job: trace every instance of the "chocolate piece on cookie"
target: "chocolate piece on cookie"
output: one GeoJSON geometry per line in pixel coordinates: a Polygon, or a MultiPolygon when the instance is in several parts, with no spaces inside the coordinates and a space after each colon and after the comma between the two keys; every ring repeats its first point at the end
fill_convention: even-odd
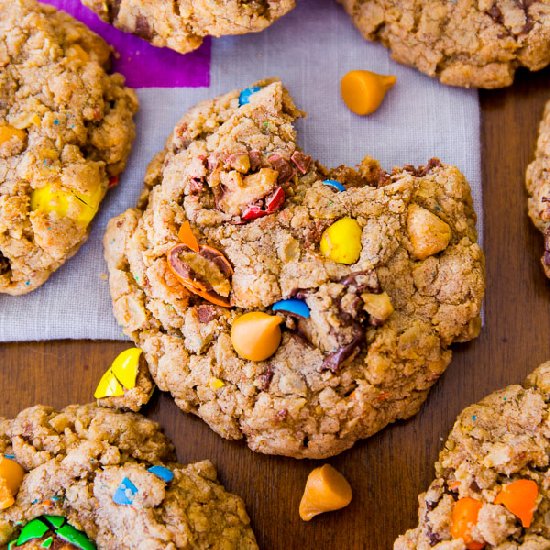
{"type": "Polygon", "coordinates": [[[102,39],[67,14],[31,0],[0,0],[0,293],[19,295],[32,291],[45,282],[51,274],[75,253],[88,236],[89,225],[109,187],[115,185],[125,165],[134,136],[133,116],[138,106],[134,92],[124,87],[124,78],[118,74],[107,74],[111,49],[102,39]]]}
{"type": "Polygon", "coordinates": [[[438,78],[445,84],[453,86],[489,88],[498,88],[511,85],[517,68],[524,66],[533,71],[541,69],[550,63],[550,6],[546,0],[520,0],[516,1],[498,0],[432,0],[419,2],[411,0],[339,0],[365,38],[374,41],[379,41],[389,48],[395,60],[406,65],[414,66],[427,75],[438,78]]]}
{"type": "Polygon", "coordinates": [[[143,351],[155,382],[162,391],[170,391],[181,409],[199,415],[223,438],[245,439],[254,451],[298,457],[323,458],[340,452],[397,419],[414,415],[451,359],[450,344],[475,338],[480,328],[479,315],[484,288],[484,264],[475,229],[475,216],[468,184],[458,169],[433,159],[424,167],[405,166],[387,173],[372,159],[366,158],[357,171],[343,166],[329,172],[298,148],[293,123],[301,114],[280,81],[263,81],[250,88],[200,103],[181,119],[163,151],[150,163],[140,204],[110,221],[104,240],[115,315],[125,331],[143,351]]]}
{"type": "Polygon", "coordinates": [[[550,394],[550,361],[538,367],[527,379],[523,386],[513,385],[489,395],[477,404],[466,408],[458,417],[435,466],[437,476],[427,491],[419,496],[418,528],[409,530],[395,542],[395,550],[429,550],[433,549],[472,550],[485,548],[541,550],[550,548],[550,523],[548,517],[550,508],[549,477],[548,473],[550,450],[549,408],[550,394]]]}
{"type": "Polygon", "coordinates": [[[544,251],[541,262],[547,277],[550,277],[550,100],[546,105],[543,118],[540,124],[538,141],[534,161],[528,166],[526,176],[526,183],[528,194],[528,212],[531,219],[544,236],[544,251]]]}
{"type": "Polygon", "coordinates": [[[93,0],[81,0],[83,4],[93,10],[105,21],[125,32],[133,33],[156,46],[167,47],[184,54],[197,49],[202,43],[205,37],[253,33],[262,31],[295,7],[295,0],[255,0],[251,1],[233,0],[213,0],[206,2],[194,2],[187,0],[176,0],[170,3],[163,0],[93,0]]]}
{"type": "Polygon", "coordinates": [[[156,423],[134,413],[123,413],[90,405],[68,407],[60,411],[41,406],[25,409],[13,420],[0,419],[0,543],[2,547],[31,549],[46,548],[114,549],[192,549],[224,548],[237,550],[257,548],[244,505],[239,497],[226,492],[217,480],[215,468],[209,461],[183,465],[176,462],[174,448],[156,423]],[[12,501],[6,502],[6,493],[12,501]]]}

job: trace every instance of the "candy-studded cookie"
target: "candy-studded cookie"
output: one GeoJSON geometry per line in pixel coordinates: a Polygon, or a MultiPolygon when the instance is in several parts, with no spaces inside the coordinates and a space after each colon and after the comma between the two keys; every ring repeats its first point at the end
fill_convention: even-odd
{"type": "Polygon", "coordinates": [[[322,458],[340,452],[399,418],[415,415],[429,390],[451,360],[450,343],[474,338],[480,329],[479,314],[484,287],[483,255],[476,241],[475,220],[469,186],[459,170],[433,159],[425,166],[396,168],[389,174],[368,157],[357,170],[342,166],[329,172],[297,147],[293,123],[301,114],[279,81],[266,81],[197,105],[180,120],[162,153],[150,164],[139,206],[111,220],[104,241],[115,315],[126,333],[141,347],[157,386],[172,393],[180,409],[200,415],[218,434],[231,439],[245,438],[253,450],[296,457],[322,458]]]}
{"type": "Polygon", "coordinates": [[[442,0],[417,1],[411,0],[339,0],[351,16],[356,26],[367,39],[381,42],[390,49],[394,60],[404,64],[414,66],[424,73],[440,79],[442,83],[454,86],[490,88],[497,88],[511,85],[517,68],[524,66],[532,70],[539,70],[550,63],[550,6],[546,0],[458,0],[454,1],[442,0]]]}
{"type": "Polygon", "coordinates": [[[125,165],[134,135],[133,115],[137,109],[137,101],[133,92],[125,87],[122,75],[107,73],[111,49],[103,40],[65,13],[31,0],[0,0],[0,293],[19,295],[33,290],[44,283],[50,275],[75,253],[88,236],[88,227],[109,187],[115,185],[125,165]]]}
{"type": "Polygon", "coordinates": [[[176,463],[174,449],[156,423],[134,413],[123,413],[91,405],[67,407],[59,412],[48,407],[38,406],[24,410],[14,420],[0,420],[0,544],[3,548],[42,549],[138,549],[257,549],[242,499],[226,492],[217,481],[215,467],[208,461],[185,465],[176,463]]]}
{"type": "Polygon", "coordinates": [[[123,31],[133,33],[157,46],[170,48],[180,53],[185,54],[199,47],[207,36],[216,36],[252,33],[262,31],[295,7],[295,0],[255,0],[251,1],[233,0],[211,0],[207,2],[199,2],[188,0],[176,0],[172,2],[161,0],[82,0],[83,4],[95,11],[103,20],[112,24],[123,31]]]}
{"type": "Polygon", "coordinates": [[[550,277],[550,102],[547,102],[543,118],[540,124],[539,135],[535,156],[535,160],[528,166],[526,180],[527,190],[529,195],[528,204],[528,211],[531,219],[537,228],[541,231],[544,236],[544,251],[541,262],[547,277],[550,277]]]}
{"type": "Polygon", "coordinates": [[[549,404],[550,396],[550,361],[538,367],[527,379],[523,386],[513,385],[489,395],[477,404],[466,408],[457,419],[436,464],[436,477],[427,491],[419,496],[419,525],[402,536],[395,542],[395,550],[480,550],[484,548],[542,550],[550,548],[550,502],[548,473],[550,450],[549,404]]]}

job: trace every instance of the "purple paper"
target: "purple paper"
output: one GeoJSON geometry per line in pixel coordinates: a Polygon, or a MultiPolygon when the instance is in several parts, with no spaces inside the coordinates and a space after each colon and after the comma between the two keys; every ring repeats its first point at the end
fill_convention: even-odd
{"type": "Polygon", "coordinates": [[[126,77],[127,84],[131,87],[140,88],[149,88],[156,87],[173,88],[182,87],[186,88],[209,87],[210,81],[210,38],[206,39],[203,45],[196,51],[183,55],[177,53],[167,48],[158,48],[153,46],[136,36],[123,32],[100,20],[98,16],[90,10],[81,5],[78,0],[40,0],[45,3],[50,4],[69,13],[77,19],[83,22],[92,30],[101,36],[116,49],[120,57],[113,59],[113,69],[126,77]]]}

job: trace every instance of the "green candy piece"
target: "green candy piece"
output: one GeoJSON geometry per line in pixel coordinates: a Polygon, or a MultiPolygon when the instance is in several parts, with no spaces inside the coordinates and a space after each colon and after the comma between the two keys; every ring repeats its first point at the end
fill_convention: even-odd
{"type": "Polygon", "coordinates": [[[43,516],[51,525],[57,529],[58,529],[64,525],[67,521],[65,517],[57,516],[46,515],[44,516],[43,516]]]}
{"type": "Polygon", "coordinates": [[[50,528],[46,523],[44,523],[41,517],[32,520],[26,525],[23,528],[16,542],[16,546],[20,546],[31,540],[36,539],[40,539],[47,533],[50,528]]]}
{"type": "Polygon", "coordinates": [[[77,529],[69,524],[67,523],[57,530],[56,535],[59,537],[72,544],[81,550],[95,550],[96,546],[87,536],[84,532],[77,529]]]}
{"type": "MultiPolygon", "coordinates": [[[[49,531],[53,532],[55,536],[66,541],[80,550],[96,550],[96,546],[83,531],[78,530],[67,522],[66,518],[59,516],[55,516],[45,515],[32,520],[22,528],[21,532],[17,540],[11,541],[8,546],[8,550],[12,550],[30,541],[43,538],[49,531]]],[[[54,537],[49,537],[41,543],[43,548],[50,548],[54,541],[54,537]]]]}

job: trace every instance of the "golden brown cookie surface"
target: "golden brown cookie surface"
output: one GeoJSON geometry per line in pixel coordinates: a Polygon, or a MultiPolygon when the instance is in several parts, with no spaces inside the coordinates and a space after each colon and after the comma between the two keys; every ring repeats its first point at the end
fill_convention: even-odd
{"type": "Polygon", "coordinates": [[[205,37],[251,33],[263,30],[295,7],[295,0],[254,0],[250,1],[236,0],[177,0],[170,2],[159,0],[82,0],[82,3],[97,13],[105,21],[124,31],[135,34],[159,47],[167,47],[184,54],[196,49],[201,45],[205,37]]]}
{"type": "Polygon", "coordinates": [[[133,115],[137,109],[137,100],[133,92],[125,87],[121,74],[107,74],[111,49],[103,40],[66,14],[31,0],[0,0],[0,293],[24,294],[43,284],[51,274],[73,255],[87,238],[89,225],[110,185],[115,185],[125,165],[134,135],[133,115]]]}
{"type": "Polygon", "coordinates": [[[115,314],[124,331],[142,348],[157,386],[173,394],[179,407],[204,419],[217,432],[228,439],[246,438],[250,448],[260,452],[317,458],[336,454],[394,421],[416,414],[430,387],[450,363],[450,343],[476,337],[484,285],[483,255],[476,241],[475,220],[469,186],[459,170],[435,160],[420,168],[407,166],[386,174],[373,159],[365,159],[358,171],[343,166],[329,172],[297,147],[293,122],[300,114],[280,82],[265,81],[253,93],[237,91],[198,105],[181,119],[163,152],[149,165],[145,191],[138,208],[130,209],[110,222],[104,241],[115,314]],[[198,242],[181,242],[186,221],[198,242]]]}
{"type": "Polygon", "coordinates": [[[538,70],[550,64],[550,6],[546,0],[458,0],[454,1],[442,0],[339,0],[352,18],[356,26],[367,39],[381,42],[391,50],[392,56],[398,62],[416,67],[422,72],[440,79],[442,83],[454,86],[489,88],[497,88],[511,85],[517,68],[524,66],[532,70],[538,70]]]}
{"type": "Polygon", "coordinates": [[[550,420],[548,403],[550,398],[550,363],[545,363],[537,368],[527,379],[523,386],[513,385],[489,395],[477,404],[466,408],[457,419],[436,464],[436,478],[431,484],[427,492],[419,496],[419,525],[402,536],[395,543],[395,550],[465,550],[468,544],[478,544],[478,548],[541,550],[550,548],[550,526],[548,515],[550,509],[549,486],[550,420]],[[476,510],[468,529],[461,526],[459,510],[468,508],[476,510]]]}
{"type": "Polygon", "coordinates": [[[209,461],[183,465],[176,462],[173,446],[162,432],[158,424],[134,413],[123,413],[90,405],[68,407],[60,411],[41,406],[25,409],[15,419],[0,421],[0,451],[22,466],[25,472],[13,505],[0,510],[0,544],[5,545],[11,540],[20,541],[14,548],[44,548],[44,540],[54,536],[56,544],[89,538],[100,548],[134,549],[139,548],[163,549],[214,548],[253,550],[257,547],[242,500],[237,496],[227,493],[217,480],[216,470],[209,461]]]}
{"type": "Polygon", "coordinates": [[[550,102],[548,102],[539,129],[539,136],[534,160],[527,168],[526,183],[529,196],[528,203],[528,210],[530,218],[544,236],[544,251],[541,262],[547,277],[550,277],[550,102]]]}

